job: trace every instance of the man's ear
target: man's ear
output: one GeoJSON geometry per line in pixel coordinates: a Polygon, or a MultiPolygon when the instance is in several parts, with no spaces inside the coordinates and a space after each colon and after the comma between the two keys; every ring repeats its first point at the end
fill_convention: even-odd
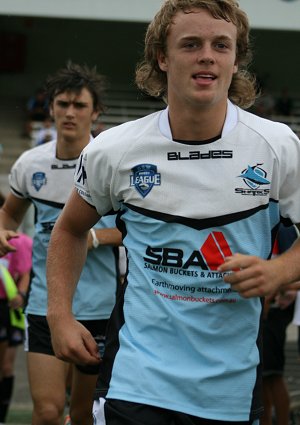
{"type": "Polygon", "coordinates": [[[237,55],[236,54],[235,61],[233,68],[233,74],[236,74],[238,72],[239,66],[237,55]]]}
{"type": "Polygon", "coordinates": [[[98,110],[94,110],[92,114],[92,121],[95,122],[98,118],[100,114],[100,111],[98,110]]]}
{"type": "Polygon", "coordinates": [[[49,106],[49,114],[51,118],[55,118],[53,116],[53,106],[51,103],[49,106]]]}
{"type": "Polygon", "coordinates": [[[168,68],[168,63],[166,54],[161,51],[159,51],[157,55],[157,60],[159,67],[161,70],[162,71],[167,72],[168,68]]]}

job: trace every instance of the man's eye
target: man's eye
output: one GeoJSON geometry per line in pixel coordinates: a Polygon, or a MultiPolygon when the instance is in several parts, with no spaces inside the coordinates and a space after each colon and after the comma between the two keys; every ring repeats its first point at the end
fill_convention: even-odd
{"type": "Polygon", "coordinates": [[[191,42],[187,43],[183,46],[186,48],[191,49],[196,48],[200,45],[196,42],[191,42]]]}
{"type": "Polygon", "coordinates": [[[59,101],[58,100],[57,105],[63,108],[67,108],[68,106],[68,102],[59,101]]]}
{"type": "Polygon", "coordinates": [[[221,49],[226,49],[228,47],[225,43],[221,42],[217,43],[216,42],[216,46],[217,48],[223,50],[221,49]]]}
{"type": "Polygon", "coordinates": [[[86,105],[83,103],[75,103],[75,108],[79,109],[83,109],[86,105]]]}

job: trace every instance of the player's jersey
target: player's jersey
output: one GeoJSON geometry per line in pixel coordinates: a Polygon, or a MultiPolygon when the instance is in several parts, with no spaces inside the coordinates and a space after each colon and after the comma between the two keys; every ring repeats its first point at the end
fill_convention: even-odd
{"type": "Polygon", "coordinates": [[[107,397],[158,406],[210,419],[228,421],[246,421],[261,414],[259,387],[261,377],[260,352],[261,339],[259,321],[262,309],[262,300],[258,298],[244,299],[223,281],[224,274],[217,271],[226,256],[236,252],[270,258],[273,242],[281,216],[288,221],[300,222],[300,144],[293,132],[286,126],[259,118],[230,104],[221,139],[208,144],[191,144],[172,141],[167,109],[103,132],[84,151],[78,163],[75,180],[79,194],[103,215],[112,208],[119,211],[118,227],[123,231],[123,242],[128,251],[127,283],[124,287],[124,300],[120,300],[113,313],[116,329],[110,333],[101,375],[109,386],[107,397]]]}
{"type": "MultiPolygon", "coordinates": [[[[77,159],[67,160],[60,160],[56,158],[56,140],[29,150],[23,153],[13,166],[10,176],[10,184],[12,192],[15,196],[29,199],[35,206],[35,230],[33,250],[33,275],[30,286],[28,305],[25,310],[26,313],[45,316],[47,311],[46,257],[48,245],[52,229],[73,187],[74,175],[77,159]]],[[[104,246],[97,249],[89,250],[86,261],[73,301],[73,312],[78,320],[100,320],[108,318],[114,305],[117,279],[116,259],[113,247],[104,246]]],[[[106,216],[94,227],[115,227],[115,216],[106,216]]]]}

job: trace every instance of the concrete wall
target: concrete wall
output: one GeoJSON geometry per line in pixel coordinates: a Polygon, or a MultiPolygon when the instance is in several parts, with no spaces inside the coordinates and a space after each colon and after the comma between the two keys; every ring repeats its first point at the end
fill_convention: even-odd
{"type": "Polygon", "coordinates": [[[252,32],[253,49],[254,53],[253,68],[256,72],[267,85],[270,90],[276,92],[280,91],[282,87],[288,87],[290,91],[295,97],[300,98],[300,72],[299,57],[300,35],[300,31],[294,31],[256,30],[252,32]]]}
{"type": "Polygon", "coordinates": [[[62,17],[88,19],[113,20],[145,22],[149,21],[162,4],[163,0],[87,0],[83,2],[79,0],[1,0],[0,5],[0,14],[29,16],[50,17],[62,17]]]}
{"type": "Polygon", "coordinates": [[[67,19],[58,19],[23,17],[6,17],[0,16],[0,29],[13,33],[24,34],[26,38],[26,52],[24,68],[23,72],[8,72],[0,74],[0,93],[16,95],[21,92],[26,96],[42,83],[46,76],[65,64],[68,58],[75,62],[85,63],[91,66],[97,65],[98,71],[106,75],[111,82],[120,85],[131,84],[133,80],[135,65],[141,56],[143,48],[143,42],[146,24],[108,21],[94,21],[67,19]]]}
{"type": "MultiPolygon", "coordinates": [[[[91,66],[96,65],[99,71],[106,75],[112,84],[133,86],[135,65],[141,56],[143,48],[143,41],[147,23],[143,22],[109,20],[57,18],[38,18],[33,16],[1,15],[1,10],[20,10],[20,6],[26,4],[27,13],[39,4],[44,4],[46,14],[46,6],[51,9],[59,0],[40,0],[37,3],[33,0],[0,0],[0,31],[25,35],[26,47],[24,69],[18,72],[0,72],[0,97],[9,95],[27,97],[38,87],[42,84],[46,76],[65,64],[68,59],[78,62],[84,62],[91,66]]],[[[255,47],[254,52],[253,68],[267,83],[272,91],[279,92],[281,88],[287,86],[294,95],[300,97],[300,72],[299,59],[300,31],[284,30],[263,30],[254,28],[251,33],[255,47]]],[[[300,0],[289,1],[277,0],[260,0],[261,7],[257,5],[257,0],[241,0],[241,6],[247,6],[250,13],[258,20],[260,16],[259,10],[265,10],[265,5],[271,1],[274,7],[269,9],[269,21],[280,25],[272,10],[278,11],[283,6],[292,12],[297,5],[297,21],[300,26],[300,0]]],[[[144,7],[144,19],[153,14],[154,10],[158,8],[162,0],[136,0],[138,5],[134,14],[124,10],[125,0],[118,2],[114,0],[95,0],[106,12],[106,16],[112,16],[113,6],[119,4],[119,18],[140,13],[142,3],[144,7]]],[[[73,7],[72,11],[78,13],[79,0],[60,0],[63,6],[57,7],[58,11],[66,13],[66,6],[72,3],[73,7]]],[[[93,6],[93,0],[85,0],[86,10],[93,6]]],[[[134,5],[134,1],[126,0],[128,4],[134,5]]],[[[289,22],[283,18],[281,22],[289,22]]]]}
{"type": "MultiPolygon", "coordinates": [[[[87,0],[83,2],[78,0],[0,0],[0,14],[30,16],[63,17],[89,19],[133,21],[140,22],[146,22],[150,20],[161,5],[164,0],[87,0]]],[[[241,6],[248,14],[253,28],[300,30],[300,0],[239,0],[241,6]]]]}
{"type": "Polygon", "coordinates": [[[300,31],[300,0],[238,0],[241,7],[248,15],[252,28],[259,29],[289,30],[293,30],[300,31]]]}

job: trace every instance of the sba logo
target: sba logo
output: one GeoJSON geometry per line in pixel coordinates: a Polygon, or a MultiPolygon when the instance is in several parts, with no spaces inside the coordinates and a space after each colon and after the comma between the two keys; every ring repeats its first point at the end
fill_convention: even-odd
{"type": "Polygon", "coordinates": [[[209,235],[199,250],[195,250],[189,253],[185,253],[182,249],[162,247],[156,248],[148,246],[146,250],[146,255],[143,260],[151,264],[186,269],[192,266],[199,267],[204,270],[217,270],[220,265],[224,262],[225,257],[231,256],[232,254],[231,250],[222,232],[215,231],[209,235]]]}

